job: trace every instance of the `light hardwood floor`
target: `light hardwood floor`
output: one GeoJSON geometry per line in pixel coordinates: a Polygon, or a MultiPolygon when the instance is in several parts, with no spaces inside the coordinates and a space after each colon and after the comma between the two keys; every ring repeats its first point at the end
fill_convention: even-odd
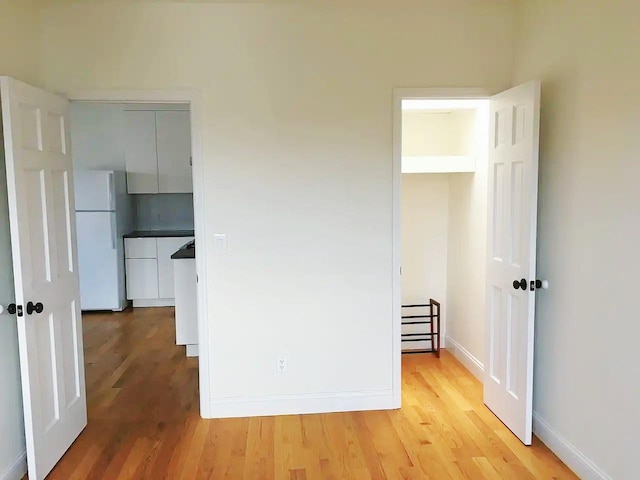
{"type": "Polygon", "coordinates": [[[101,479],[279,479],[577,479],[537,438],[532,447],[525,447],[482,405],[482,385],[445,350],[440,360],[429,354],[403,357],[403,406],[402,410],[215,420],[201,420],[198,413],[197,360],[185,358],[184,349],[174,344],[173,308],[158,309],[138,309],[120,314],[93,314],[84,316],[84,329],[89,416],[88,426],[50,475],[50,480],[101,479]]]}

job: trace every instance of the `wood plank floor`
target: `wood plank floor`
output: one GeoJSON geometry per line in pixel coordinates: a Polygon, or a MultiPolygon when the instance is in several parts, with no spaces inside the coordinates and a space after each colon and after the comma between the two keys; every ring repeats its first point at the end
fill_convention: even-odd
{"type": "Polygon", "coordinates": [[[49,476],[50,480],[101,479],[279,479],[567,479],[577,478],[536,438],[533,447],[525,447],[482,405],[481,384],[445,350],[440,360],[429,354],[403,357],[403,409],[396,411],[386,411],[213,420],[201,420],[198,413],[197,360],[185,358],[184,349],[174,344],[173,308],[157,309],[138,309],[120,314],[91,314],[84,317],[85,354],[89,412],[89,425],[49,476]]]}

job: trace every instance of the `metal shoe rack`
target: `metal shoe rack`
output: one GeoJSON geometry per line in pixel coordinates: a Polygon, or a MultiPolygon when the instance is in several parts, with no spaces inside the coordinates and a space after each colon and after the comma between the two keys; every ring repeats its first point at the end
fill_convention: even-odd
{"type": "Polygon", "coordinates": [[[440,356],[440,303],[431,298],[428,304],[402,305],[402,326],[415,325],[423,325],[426,331],[414,331],[423,329],[420,327],[411,328],[412,333],[401,333],[402,354],[433,353],[438,357],[440,356]],[[406,348],[418,342],[430,342],[431,349],[422,349],[406,348]]]}

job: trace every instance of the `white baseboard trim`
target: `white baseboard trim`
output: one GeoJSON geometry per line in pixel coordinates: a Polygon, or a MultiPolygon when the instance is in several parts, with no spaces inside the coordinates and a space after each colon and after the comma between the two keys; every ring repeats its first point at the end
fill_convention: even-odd
{"type": "Polygon", "coordinates": [[[199,351],[198,344],[187,344],[186,347],[186,356],[189,357],[198,357],[199,355],[199,351]]]}
{"type": "Polygon", "coordinates": [[[133,308],[144,307],[166,307],[175,306],[175,299],[161,299],[139,300],[133,300],[133,308]]]}
{"type": "Polygon", "coordinates": [[[559,433],[553,429],[551,425],[536,412],[534,410],[533,415],[533,432],[551,451],[575,473],[583,480],[611,480],[613,479],[588,458],[574,445],[559,433]]]}
{"type": "MultiPolygon", "coordinates": [[[[574,445],[570,441],[554,430],[550,424],[534,411],[533,414],[533,432],[553,453],[583,480],[613,480],[609,476],[587,457],[574,445]]],[[[448,350],[477,378],[482,382],[484,373],[484,365],[459,343],[450,337],[447,337],[447,342],[448,350]]]]}
{"type": "Polygon", "coordinates": [[[460,362],[479,380],[483,383],[484,371],[484,365],[463,346],[450,336],[446,336],[446,342],[447,348],[454,356],[460,362]]]}
{"type": "Polygon", "coordinates": [[[0,471],[0,480],[21,480],[27,472],[26,451],[22,451],[16,459],[8,466],[2,471],[0,471]]]}
{"type": "Polygon", "coordinates": [[[392,389],[383,391],[309,394],[244,397],[215,398],[211,399],[209,412],[212,418],[226,418],[323,413],[374,410],[394,410],[393,395],[392,389]]]}

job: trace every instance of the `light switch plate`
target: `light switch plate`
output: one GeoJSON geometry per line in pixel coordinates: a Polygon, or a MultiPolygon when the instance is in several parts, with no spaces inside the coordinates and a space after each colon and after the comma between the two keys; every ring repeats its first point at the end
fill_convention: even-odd
{"type": "Polygon", "coordinates": [[[228,252],[227,234],[214,234],[214,251],[220,254],[224,254],[228,252]]]}

